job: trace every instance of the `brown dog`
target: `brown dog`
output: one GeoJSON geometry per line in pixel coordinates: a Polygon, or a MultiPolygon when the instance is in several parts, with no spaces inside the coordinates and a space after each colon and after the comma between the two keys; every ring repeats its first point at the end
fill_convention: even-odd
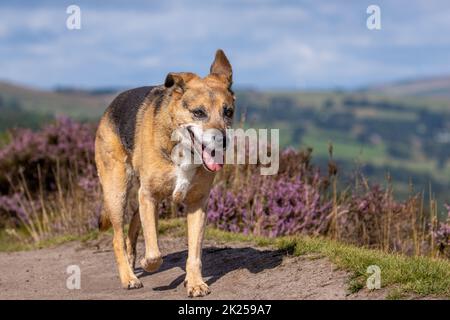
{"type": "Polygon", "coordinates": [[[223,166],[205,146],[202,130],[215,129],[222,134],[214,140],[224,142],[225,130],[231,126],[234,109],[234,95],[231,90],[232,78],[231,66],[223,51],[218,50],[208,76],[202,78],[192,73],[168,73],[164,85],[138,88],[126,91],[117,96],[107,109],[101,120],[97,131],[95,145],[95,159],[103,192],[103,208],[99,223],[102,230],[112,225],[114,231],[113,244],[120,277],[123,287],[130,289],[143,287],[133,271],[136,252],[136,242],[142,225],[145,242],[145,256],[141,261],[142,268],[148,272],[156,271],[162,263],[162,259],[157,240],[157,205],[164,199],[171,196],[175,202],[183,202],[187,210],[188,240],[188,253],[185,284],[189,296],[203,296],[211,292],[201,275],[201,259],[202,243],[206,219],[205,206],[214,177],[214,173],[223,166]],[[193,144],[201,147],[193,148],[204,164],[175,164],[171,158],[172,152],[179,142],[173,140],[173,132],[182,128],[186,129],[193,144]],[[140,212],[132,217],[127,237],[124,239],[123,223],[128,193],[133,180],[139,182],[138,200],[140,212]]]}

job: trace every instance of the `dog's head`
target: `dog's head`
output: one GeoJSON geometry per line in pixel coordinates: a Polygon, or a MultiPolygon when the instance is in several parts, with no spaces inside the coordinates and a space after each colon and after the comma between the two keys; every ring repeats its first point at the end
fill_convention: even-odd
{"type": "Polygon", "coordinates": [[[168,74],[165,81],[165,87],[171,91],[172,98],[168,107],[173,127],[177,130],[184,132],[185,141],[191,143],[193,151],[197,153],[206,169],[214,172],[219,170],[223,167],[224,151],[227,145],[226,129],[231,127],[234,111],[234,94],[231,89],[232,81],[232,68],[223,51],[218,49],[210,69],[210,74],[203,78],[188,72],[168,74]]]}

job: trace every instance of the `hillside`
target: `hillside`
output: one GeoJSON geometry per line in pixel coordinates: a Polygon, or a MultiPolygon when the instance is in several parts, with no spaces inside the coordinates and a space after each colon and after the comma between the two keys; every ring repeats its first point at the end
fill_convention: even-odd
{"type": "MultiPolygon", "coordinates": [[[[91,92],[79,90],[69,90],[47,91],[36,89],[0,81],[0,108],[5,108],[33,116],[38,116],[46,118],[57,115],[67,115],[79,119],[97,119],[114,96],[114,94],[107,92],[91,92]]],[[[13,127],[16,123],[12,120],[8,125],[13,127]]]]}
{"type": "Polygon", "coordinates": [[[401,81],[393,83],[385,84],[369,87],[366,91],[378,94],[401,96],[418,97],[428,97],[448,101],[450,100],[450,76],[442,76],[440,77],[434,77],[414,79],[401,81]]]}
{"type": "Polygon", "coordinates": [[[343,172],[348,173],[359,167],[368,177],[384,183],[388,171],[396,184],[396,190],[406,195],[410,188],[410,180],[414,185],[416,191],[428,190],[430,182],[434,191],[441,196],[441,201],[447,201],[444,194],[450,175],[450,169],[448,160],[450,156],[450,109],[447,104],[424,98],[419,99],[383,96],[365,93],[329,92],[276,92],[272,93],[240,92],[238,98],[240,108],[247,112],[247,122],[249,126],[261,126],[281,128],[280,137],[284,145],[308,146],[314,148],[314,158],[321,160],[324,164],[328,158],[328,148],[330,141],[334,147],[334,158],[338,160],[343,172]]]}
{"type": "MultiPolygon", "coordinates": [[[[429,83],[425,80],[407,82],[358,92],[326,91],[305,92],[297,91],[278,91],[264,92],[248,90],[237,90],[237,116],[245,114],[246,126],[251,127],[280,128],[281,146],[312,147],[314,159],[325,166],[328,158],[328,146],[331,141],[334,147],[334,157],[339,163],[343,179],[350,179],[355,168],[360,168],[369,178],[384,183],[388,171],[395,182],[396,190],[402,194],[409,193],[411,181],[417,191],[428,190],[430,184],[442,202],[449,200],[446,196],[447,184],[450,178],[450,113],[449,102],[440,98],[450,95],[450,81],[443,77],[440,81],[433,79],[429,83]]],[[[114,97],[114,90],[100,90],[88,91],[67,89],[55,91],[43,91],[0,82],[0,107],[4,115],[0,123],[0,131],[9,127],[18,126],[36,127],[40,123],[49,121],[54,115],[64,114],[82,120],[96,120],[114,97]]]]}

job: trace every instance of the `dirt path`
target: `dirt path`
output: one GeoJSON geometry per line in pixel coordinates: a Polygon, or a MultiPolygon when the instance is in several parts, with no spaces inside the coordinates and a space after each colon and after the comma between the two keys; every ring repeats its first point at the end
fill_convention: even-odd
{"type": "MultiPolygon", "coordinates": [[[[186,293],[183,285],[186,254],[186,241],[182,238],[160,237],[161,250],[165,256],[163,265],[158,272],[151,274],[143,273],[139,267],[136,272],[144,284],[144,288],[136,290],[124,290],[120,286],[109,236],[87,243],[73,242],[51,248],[26,252],[0,253],[0,299],[186,299],[186,293]],[[81,272],[81,288],[77,290],[69,290],[66,286],[67,275],[66,268],[70,265],[79,265],[81,272]]],[[[349,275],[341,270],[337,270],[330,262],[323,258],[299,257],[289,257],[279,251],[265,248],[250,247],[246,244],[225,244],[212,241],[205,241],[203,258],[204,276],[213,292],[205,298],[212,299],[374,299],[385,297],[383,292],[370,293],[365,291],[356,294],[348,295],[347,288],[349,275]]],[[[139,243],[138,252],[143,252],[143,244],[139,243]]]]}

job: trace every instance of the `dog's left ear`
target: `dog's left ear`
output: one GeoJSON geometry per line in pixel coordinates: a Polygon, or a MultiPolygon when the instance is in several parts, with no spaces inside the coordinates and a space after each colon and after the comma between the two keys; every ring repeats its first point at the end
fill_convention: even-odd
{"type": "Polygon", "coordinates": [[[210,68],[210,73],[218,76],[224,80],[227,84],[229,88],[231,87],[232,83],[232,68],[230,63],[223,50],[219,49],[216,52],[215,59],[210,68]]]}
{"type": "Polygon", "coordinates": [[[173,88],[173,90],[182,94],[186,89],[186,84],[196,76],[192,73],[186,72],[182,72],[178,73],[170,72],[166,77],[164,85],[167,88],[173,88]]]}

